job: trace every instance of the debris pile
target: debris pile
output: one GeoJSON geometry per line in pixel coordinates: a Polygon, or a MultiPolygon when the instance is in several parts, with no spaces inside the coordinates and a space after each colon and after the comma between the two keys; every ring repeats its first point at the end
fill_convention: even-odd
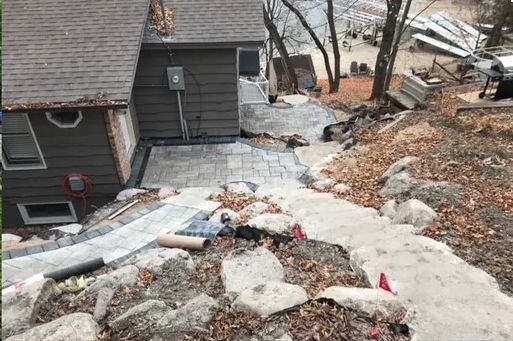
{"type": "Polygon", "coordinates": [[[163,12],[161,5],[162,1],[157,0],[153,0],[151,4],[151,8],[150,12],[152,27],[161,35],[165,36],[171,34],[174,30],[175,26],[175,22],[174,13],[173,9],[169,7],[165,7],[163,12]]]}
{"type": "Polygon", "coordinates": [[[292,307],[276,313],[266,319],[254,314],[235,311],[231,308],[227,307],[216,315],[212,321],[208,334],[197,334],[185,340],[227,340],[325,340],[329,341],[342,340],[364,340],[395,341],[410,340],[408,326],[399,323],[403,316],[403,312],[398,312],[395,316],[386,318],[378,316],[371,316],[356,310],[341,306],[330,299],[309,300],[304,304],[292,307]]]}

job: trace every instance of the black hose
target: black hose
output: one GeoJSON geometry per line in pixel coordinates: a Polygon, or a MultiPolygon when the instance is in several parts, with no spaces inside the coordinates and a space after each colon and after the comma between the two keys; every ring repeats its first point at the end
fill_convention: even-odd
{"type": "Polygon", "coordinates": [[[86,273],[91,272],[105,265],[103,258],[97,258],[77,264],[44,274],[44,278],[51,278],[57,281],[69,278],[69,277],[74,276],[80,275],[86,273]]]}

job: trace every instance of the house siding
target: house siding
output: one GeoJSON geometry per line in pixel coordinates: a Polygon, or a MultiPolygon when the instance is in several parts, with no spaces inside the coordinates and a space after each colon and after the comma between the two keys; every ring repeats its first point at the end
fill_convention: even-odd
{"type": "Polygon", "coordinates": [[[71,173],[81,173],[91,178],[95,183],[92,196],[87,199],[88,206],[100,206],[112,200],[122,187],[118,174],[107,132],[103,110],[84,111],[82,120],[76,128],[67,129],[59,128],[47,120],[45,113],[32,113],[28,115],[48,169],[34,170],[3,170],[4,227],[19,227],[25,225],[15,204],[72,201],[79,220],[84,216],[82,199],[71,198],[64,193],[63,184],[65,176],[71,173]]]}
{"type": "Polygon", "coordinates": [[[207,49],[178,49],[172,50],[172,59],[167,49],[148,49],[143,46],[139,59],[133,92],[139,124],[140,133],[142,138],[169,138],[181,136],[178,106],[176,91],[169,91],[166,69],[170,66],[184,66],[185,92],[181,91],[181,96],[184,118],[187,122],[191,137],[204,135],[211,136],[220,136],[239,135],[239,122],[238,82],[237,61],[237,49],[233,48],[207,49]]]}

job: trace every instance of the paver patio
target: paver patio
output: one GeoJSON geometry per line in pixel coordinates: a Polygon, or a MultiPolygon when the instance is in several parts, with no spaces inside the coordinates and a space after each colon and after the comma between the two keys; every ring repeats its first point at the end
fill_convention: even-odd
{"type": "Polygon", "coordinates": [[[307,102],[288,107],[279,107],[267,104],[254,104],[241,106],[241,128],[246,131],[254,133],[270,133],[278,136],[284,134],[289,134],[294,133],[300,135],[311,143],[319,142],[322,137],[324,127],[328,125],[336,122],[336,118],[330,109],[310,100],[307,102]]]}
{"type": "Polygon", "coordinates": [[[298,179],[307,168],[299,162],[292,152],[278,152],[261,149],[239,142],[233,143],[193,145],[165,146],[153,146],[142,182],[140,187],[153,188],[168,186],[180,187],[219,186],[231,181],[249,181],[257,184],[270,183],[287,179],[298,179]]]}

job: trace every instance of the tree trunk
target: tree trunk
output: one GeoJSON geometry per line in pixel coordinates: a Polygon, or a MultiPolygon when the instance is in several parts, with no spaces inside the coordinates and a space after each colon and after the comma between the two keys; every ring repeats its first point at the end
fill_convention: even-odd
{"type": "Polygon", "coordinates": [[[325,67],[327,72],[329,85],[329,93],[335,92],[334,87],[334,82],[332,70],[330,64],[329,57],[327,53],[325,48],[315,33],[299,10],[294,7],[290,2],[286,0],[282,0],[283,4],[293,12],[300,21],[302,25],[307,31],[313,40],[317,47],[321,52],[323,56],[324,60],[325,67]]]}
{"type": "Polygon", "coordinates": [[[502,22],[498,22],[493,26],[492,31],[486,42],[485,46],[486,48],[491,47],[497,46],[499,45],[502,34],[501,33],[503,27],[503,23],[502,22]]]}
{"type": "Polygon", "coordinates": [[[400,24],[396,31],[396,34],[394,43],[393,48],[388,66],[385,82],[384,89],[384,94],[388,90],[390,85],[391,79],[393,75],[393,71],[397,54],[399,47],[404,28],[408,15],[411,6],[412,0],[407,0],[402,17],[400,24]]]}
{"type": "Polygon", "coordinates": [[[388,64],[390,60],[392,45],[394,41],[394,34],[396,27],[398,14],[401,7],[402,0],[387,0],[387,16],[384,28],[380,49],[376,60],[374,80],[372,89],[371,100],[383,98],[385,93],[385,84],[388,64]]]}
{"type": "Polygon", "coordinates": [[[338,93],[340,81],[340,55],[338,43],[338,39],[334,19],[333,0],[327,0],[327,17],[330,33],[332,45],[334,56],[334,70],[333,91],[338,93]]]}
{"type": "Polygon", "coordinates": [[[274,22],[272,21],[268,11],[263,5],[264,19],[264,23],[269,33],[271,40],[278,51],[280,55],[286,76],[294,90],[298,88],[297,77],[289,56],[286,46],[283,41],[274,22]]]}

